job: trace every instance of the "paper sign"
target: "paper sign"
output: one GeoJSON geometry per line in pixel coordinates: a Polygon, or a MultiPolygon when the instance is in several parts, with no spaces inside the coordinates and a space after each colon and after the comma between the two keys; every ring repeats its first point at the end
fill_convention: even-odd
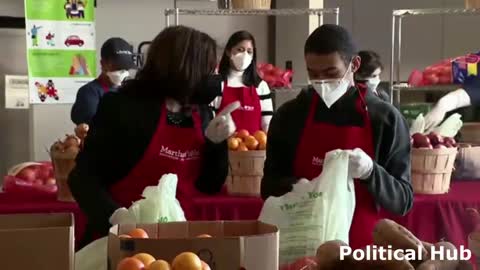
{"type": "Polygon", "coordinates": [[[5,108],[10,109],[29,109],[29,93],[28,76],[23,76],[5,75],[5,108]]]}
{"type": "Polygon", "coordinates": [[[95,25],[95,12],[93,0],[25,0],[26,36],[28,71],[29,78],[30,104],[49,104],[74,103],[78,89],[86,83],[94,79],[96,72],[95,25]]]}

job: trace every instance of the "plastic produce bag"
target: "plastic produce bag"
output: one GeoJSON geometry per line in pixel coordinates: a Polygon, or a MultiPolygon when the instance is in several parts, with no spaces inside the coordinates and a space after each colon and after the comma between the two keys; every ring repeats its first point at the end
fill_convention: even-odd
{"type": "MultiPolygon", "coordinates": [[[[176,191],[178,179],[175,174],[167,174],[162,176],[157,186],[146,187],[142,195],[144,199],[134,202],[128,211],[134,214],[137,223],[154,223],[169,222],[186,221],[184,214],[179,202],[176,198],[176,191]]],[[[93,242],[75,254],[75,270],[107,270],[107,255],[108,237],[104,237],[93,242]]]]}
{"type": "Polygon", "coordinates": [[[355,207],[355,197],[353,179],[348,177],[348,151],[336,150],[326,154],[321,175],[313,181],[303,180],[294,185],[293,191],[280,197],[271,197],[266,200],[260,215],[259,220],[263,222],[277,226],[280,231],[280,265],[290,264],[300,258],[308,256],[315,256],[316,250],[323,242],[331,240],[341,240],[348,243],[348,237],[355,207]]]}
{"type": "Polygon", "coordinates": [[[461,128],[462,128],[463,122],[461,119],[461,115],[457,113],[456,113],[454,114],[453,114],[448,118],[439,126],[433,129],[434,132],[442,136],[447,137],[451,137],[451,138],[455,137],[461,128]]]}
{"type": "Polygon", "coordinates": [[[410,135],[412,135],[416,133],[424,133],[425,127],[425,120],[423,114],[421,114],[417,116],[417,117],[413,122],[410,128],[410,135]]]}

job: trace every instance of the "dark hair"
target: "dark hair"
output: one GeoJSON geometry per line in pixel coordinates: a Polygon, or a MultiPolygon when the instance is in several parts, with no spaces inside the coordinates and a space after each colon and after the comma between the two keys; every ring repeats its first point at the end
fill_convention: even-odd
{"type": "Polygon", "coordinates": [[[145,64],[137,73],[135,79],[127,82],[123,88],[125,91],[134,92],[140,95],[146,92],[162,98],[172,98],[184,105],[188,103],[193,95],[199,90],[202,82],[210,75],[214,72],[217,63],[216,48],[216,42],[207,34],[186,26],[173,26],[165,29],[156,36],[149,47],[145,64]]]}
{"type": "Polygon", "coordinates": [[[359,77],[364,78],[370,77],[372,73],[379,68],[383,71],[383,66],[381,62],[380,56],[375,52],[366,50],[367,51],[360,51],[358,54],[361,59],[361,64],[359,68],[356,73],[359,77]]]}
{"type": "Polygon", "coordinates": [[[317,28],[308,38],[305,44],[304,49],[304,54],[312,53],[322,55],[338,52],[341,56],[347,64],[357,53],[357,49],[351,36],[347,30],[341,26],[329,24],[325,24],[317,28]]]}
{"type": "Polygon", "coordinates": [[[230,70],[230,59],[227,55],[227,52],[237,45],[243,41],[251,41],[253,46],[253,53],[252,62],[250,66],[244,71],[243,76],[243,83],[246,86],[253,86],[258,87],[258,86],[262,80],[258,74],[257,69],[257,52],[255,40],[252,34],[246,31],[238,31],[233,34],[229,39],[226,44],[224,52],[219,65],[219,73],[222,77],[223,80],[227,80],[230,70]]]}

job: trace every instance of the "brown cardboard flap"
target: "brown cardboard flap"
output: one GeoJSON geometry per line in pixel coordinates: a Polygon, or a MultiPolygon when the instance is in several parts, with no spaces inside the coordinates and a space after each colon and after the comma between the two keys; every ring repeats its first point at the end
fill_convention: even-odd
{"type": "Polygon", "coordinates": [[[21,214],[17,215],[0,215],[0,248],[0,252],[2,255],[2,262],[1,269],[24,269],[47,270],[73,270],[74,266],[74,236],[73,215],[69,214],[21,214]]]}
{"type": "Polygon", "coordinates": [[[44,228],[65,227],[74,226],[74,219],[72,214],[64,213],[58,214],[24,214],[4,215],[0,215],[0,230],[12,230],[29,229],[33,228],[37,229],[44,228]]]}

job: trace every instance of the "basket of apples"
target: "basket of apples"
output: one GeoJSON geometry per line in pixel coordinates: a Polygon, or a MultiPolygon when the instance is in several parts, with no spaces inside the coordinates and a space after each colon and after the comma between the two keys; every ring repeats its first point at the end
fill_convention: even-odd
{"type": "Polygon", "coordinates": [[[266,151],[267,136],[265,132],[261,131],[257,131],[252,135],[246,130],[239,130],[228,140],[229,152],[229,175],[227,178],[226,184],[228,193],[233,195],[254,196],[260,196],[260,189],[266,155],[266,151]]]}
{"type": "Polygon", "coordinates": [[[75,166],[76,157],[83,145],[83,141],[85,138],[88,131],[88,125],[82,124],[75,128],[76,135],[66,135],[64,140],[59,140],[52,145],[50,149],[50,155],[53,165],[56,180],[57,180],[58,189],[57,198],[60,201],[72,202],[75,201],[68,186],[68,176],[75,166]]]}
{"type": "Polygon", "coordinates": [[[57,192],[57,187],[51,162],[25,162],[12,167],[8,170],[7,174],[4,178],[3,187],[4,194],[9,194],[18,197],[24,197],[29,199],[48,198],[54,197],[57,192]]]}
{"type": "Polygon", "coordinates": [[[432,132],[426,135],[419,133],[413,134],[411,138],[412,147],[411,158],[411,176],[413,189],[415,193],[424,194],[441,194],[448,193],[449,189],[456,156],[458,151],[456,142],[453,138],[447,137],[443,137],[436,133],[432,132]]]}

